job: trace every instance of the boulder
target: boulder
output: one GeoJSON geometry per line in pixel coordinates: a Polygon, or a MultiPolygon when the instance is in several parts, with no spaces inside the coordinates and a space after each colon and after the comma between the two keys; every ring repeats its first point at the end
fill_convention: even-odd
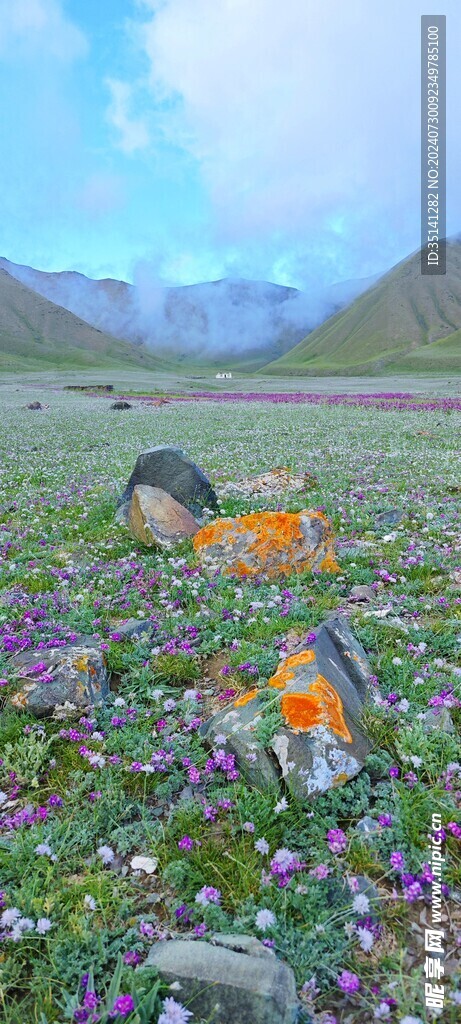
{"type": "Polygon", "coordinates": [[[296,652],[280,662],[276,672],[263,689],[253,688],[202,725],[201,733],[210,747],[217,747],[217,736],[226,736],[225,751],[234,754],[241,774],[251,784],[266,791],[277,787],[282,780],[293,797],[303,803],[352,778],[360,771],[370,750],[370,744],[358,725],[366,698],[370,673],[365,653],[342,618],[326,620],[315,632],[315,639],[300,644],[296,652]],[[274,732],[268,741],[264,723],[268,716],[274,717],[274,732]]]}
{"type": "Polygon", "coordinates": [[[11,702],[14,707],[30,711],[38,717],[45,717],[52,714],[57,706],[62,706],[67,702],[82,710],[90,706],[101,704],[109,693],[109,678],[103,652],[93,645],[82,641],[65,647],[36,650],[16,655],[13,660],[14,669],[19,675],[20,689],[11,697],[11,702]]]}
{"type": "Polygon", "coordinates": [[[120,411],[124,410],[128,410],[132,408],[132,405],[128,402],[124,400],[120,400],[115,402],[111,405],[111,409],[114,410],[120,411]]]}
{"type": "Polygon", "coordinates": [[[175,995],[194,1015],[194,1020],[205,1020],[212,1024],[294,1024],[299,1007],[293,970],[251,936],[218,936],[207,942],[176,940],[157,942],[150,950],[145,966],[155,967],[166,984],[175,984],[175,995]]]}
{"type": "Polygon", "coordinates": [[[43,405],[38,401],[34,401],[32,402],[27,404],[27,409],[35,411],[38,411],[43,409],[43,405]]]}
{"type": "Polygon", "coordinates": [[[138,484],[134,489],[129,507],[128,524],[133,536],[147,546],[155,546],[163,548],[168,548],[187,538],[195,535],[199,529],[199,525],[189,511],[162,489],[138,484]]]}
{"type": "Polygon", "coordinates": [[[334,556],[332,529],[326,517],[321,512],[307,511],[292,513],[269,511],[225,519],[218,519],[201,529],[194,538],[193,544],[201,562],[213,570],[220,569],[225,574],[235,574],[240,577],[262,576],[266,578],[278,578],[311,569],[332,572],[340,571],[334,556]]]}
{"type": "Polygon", "coordinates": [[[399,524],[403,517],[403,512],[398,509],[395,509],[383,512],[376,515],[374,520],[375,526],[379,528],[382,526],[391,526],[399,524]]]}
{"type": "Polygon", "coordinates": [[[194,516],[201,517],[205,507],[213,509],[217,508],[217,497],[208,479],[198,467],[178,447],[158,446],[139,455],[132,474],[120,500],[120,504],[130,501],[136,485],[140,484],[161,489],[187,508],[194,516]]]}

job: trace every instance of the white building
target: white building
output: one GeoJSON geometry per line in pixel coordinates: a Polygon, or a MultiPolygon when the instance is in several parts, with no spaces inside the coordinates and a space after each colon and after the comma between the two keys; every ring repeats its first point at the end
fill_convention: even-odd
{"type": "Polygon", "coordinates": [[[232,374],[233,373],[225,371],[227,372],[218,372],[216,375],[216,379],[232,379],[232,374]]]}

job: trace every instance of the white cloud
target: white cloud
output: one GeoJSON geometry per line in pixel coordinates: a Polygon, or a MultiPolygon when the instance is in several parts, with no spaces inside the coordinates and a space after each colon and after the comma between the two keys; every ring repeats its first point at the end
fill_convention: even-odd
{"type": "Polygon", "coordinates": [[[130,84],[113,78],[106,78],[106,84],[111,94],[111,101],[107,113],[107,119],[118,132],[117,147],[127,154],[132,154],[147,147],[149,143],[149,133],[146,122],[143,118],[132,117],[131,111],[134,99],[134,89],[130,84]]]}
{"type": "MultiPolygon", "coordinates": [[[[418,245],[419,241],[420,15],[426,11],[422,0],[390,0],[384,5],[370,4],[368,0],[321,0],[197,0],[143,0],[144,20],[138,27],[138,41],[149,61],[149,76],[157,122],[165,138],[195,158],[212,204],[218,240],[226,246],[263,243],[289,262],[289,277],[298,266],[300,281],[323,265],[326,276],[340,277],[351,268],[365,274],[384,268],[418,245]]],[[[459,0],[448,0],[450,33],[453,40],[460,26],[459,0]]],[[[452,72],[459,88],[459,72],[451,61],[452,72]]],[[[458,203],[453,213],[461,218],[458,203]]]]}
{"type": "Polygon", "coordinates": [[[123,182],[120,176],[106,171],[101,171],[90,174],[76,192],[75,199],[77,206],[92,217],[103,217],[112,213],[123,205],[125,199],[123,182]]]}
{"type": "Polygon", "coordinates": [[[51,56],[58,61],[69,62],[88,53],[88,45],[84,33],[65,15],[60,0],[0,0],[0,53],[7,57],[15,56],[18,50],[23,52],[26,56],[51,56]]]}

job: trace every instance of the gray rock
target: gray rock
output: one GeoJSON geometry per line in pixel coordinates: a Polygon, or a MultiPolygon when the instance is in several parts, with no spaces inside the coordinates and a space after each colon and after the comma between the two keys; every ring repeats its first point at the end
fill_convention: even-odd
{"type": "Polygon", "coordinates": [[[160,488],[137,484],[134,489],[129,507],[129,526],[132,536],[145,545],[163,548],[170,548],[184,539],[194,536],[199,530],[199,525],[193,516],[185,506],[176,501],[172,496],[160,488]]]}
{"type": "Polygon", "coordinates": [[[68,702],[82,710],[90,706],[101,704],[109,693],[109,678],[103,652],[94,646],[94,641],[89,645],[82,637],[80,642],[70,646],[28,652],[15,656],[12,663],[19,676],[20,688],[11,698],[12,705],[19,709],[27,709],[38,717],[45,717],[52,714],[57,706],[61,706],[68,702]],[[33,672],[35,665],[43,665],[43,669],[33,672]],[[44,676],[48,677],[49,681],[40,680],[44,676]]]}
{"type": "Polygon", "coordinates": [[[116,631],[128,639],[137,639],[143,637],[150,639],[156,633],[156,628],[153,622],[150,619],[142,620],[135,618],[129,618],[126,622],[121,625],[116,627],[116,631]]]}
{"type": "Polygon", "coordinates": [[[128,525],[129,517],[130,505],[130,501],[123,501],[118,507],[115,513],[114,517],[115,521],[123,525],[128,525]]]}
{"type": "Polygon", "coordinates": [[[267,791],[276,788],[282,779],[294,798],[304,802],[352,778],[361,770],[371,745],[358,725],[366,696],[370,672],[365,653],[352,634],[344,619],[334,618],[326,621],[316,631],[316,639],[309,643],[302,643],[292,655],[280,662],[277,671],[264,689],[254,688],[220,711],[201,727],[201,733],[210,747],[216,746],[218,735],[226,736],[225,751],[234,754],[241,774],[251,785],[267,791]],[[283,724],[276,726],[271,740],[264,739],[264,719],[274,711],[279,714],[283,724]]]}
{"type": "Polygon", "coordinates": [[[352,587],[350,592],[349,599],[355,602],[367,602],[373,599],[375,595],[373,590],[370,586],[366,585],[357,585],[352,587]]]}
{"type": "Polygon", "coordinates": [[[38,401],[34,401],[32,402],[27,404],[26,408],[30,410],[37,411],[42,410],[43,408],[42,404],[38,401]]]}
{"type": "Polygon", "coordinates": [[[195,516],[201,516],[205,507],[214,509],[218,507],[217,497],[208,479],[193,461],[186,456],[179,447],[161,445],[139,455],[132,473],[121,499],[121,503],[130,501],[135,486],[139,484],[160,488],[168,493],[178,502],[183,505],[195,516]]]}
{"type": "Polygon", "coordinates": [[[122,400],[113,403],[110,408],[113,410],[120,411],[132,409],[132,405],[126,401],[122,400]]]}
{"type": "Polygon", "coordinates": [[[403,517],[403,512],[398,509],[394,509],[377,514],[374,520],[375,526],[379,528],[382,526],[391,526],[399,524],[403,517]]]}
{"type": "Polygon", "coordinates": [[[436,730],[450,734],[455,734],[455,725],[448,709],[444,708],[438,709],[431,709],[423,713],[421,717],[424,732],[428,732],[436,730]]]}
{"type": "Polygon", "coordinates": [[[379,830],[379,823],[368,814],[361,819],[357,822],[356,829],[360,833],[365,836],[371,835],[372,834],[379,830]]]}
{"type": "Polygon", "coordinates": [[[334,552],[333,533],[331,525],[322,513],[304,510],[298,513],[291,513],[268,511],[228,518],[218,519],[206,526],[194,537],[193,546],[201,562],[213,575],[218,567],[223,574],[234,574],[243,578],[255,576],[274,579],[314,569],[324,572],[339,572],[334,552]]]}
{"type": "Polygon", "coordinates": [[[158,942],[150,950],[145,966],[157,967],[162,980],[169,984],[179,983],[176,997],[192,1011],[195,1020],[206,1020],[207,1024],[294,1024],[299,1007],[293,970],[273,955],[254,954],[254,940],[240,935],[239,940],[242,950],[246,939],[248,952],[229,948],[227,944],[216,945],[209,942],[175,940],[158,942]]]}

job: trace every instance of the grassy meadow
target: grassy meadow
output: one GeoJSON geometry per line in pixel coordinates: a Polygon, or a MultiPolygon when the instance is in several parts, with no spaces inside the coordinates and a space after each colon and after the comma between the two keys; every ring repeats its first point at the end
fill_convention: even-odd
{"type": "Polygon", "coordinates": [[[139,1024],[201,1024],[180,1009],[174,1017],[165,1002],[172,995],[143,963],[155,940],[186,934],[203,943],[216,931],[256,935],[293,968],[303,1009],[299,1020],[316,1024],[430,1021],[424,1006],[424,927],[428,927],[431,880],[427,851],[433,813],[441,816],[444,852],[445,1024],[459,1020],[461,981],[455,972],[461,943],[460,840],[461,539],[460,408],[446,398],[366,400],[360,393],[331,402],[257,400],[175,399],[157,409],[136,400],[129,412],[112,412],[110,398],[16,383],[3,387],[0,474],[0,801],[0,1015],[5,1024],[53,1024],[68,1021],[139,1024]],[[322,796],[309,809],[245,786],[230,758],[205,749],[197,730],[206,717],[273,673],[281,655],[333,611],[347,615],[371,662],[373,677],[364,726],[374,745],[364,769],[353,781],[322,796]],[[143,549],[114,518],[116,501],[140,452],[156,444],[178,444],[207,473],[215,486],[280,465],[314,474],[318,483],[307,493],[268,500],[224,497],[220,514],[233,515],[266,508],[321,509],[333,522],[340,574],[307,573],[274,583],[205,576],[188,542],[170,553],[143,549]],[[14,654],[72,640],[84,633],[104,649],[114,678],[108,703],[87,716],[58,715],[39,721],[8,706],[15,687],[14,654]],[[128,618],[150,619],[155,629],[153,640],[127,641],[119,629],[128,618]],[[377,525],[376,515],[396,508],[403,513],[398,525],[377,525]],[[354,585],[369,585],[373,596],[362,604],[349,600],[354,585]],[[131,865],[139,855],[155,864],[150,873],[131,865]],[[48,407],[35,413],[24,406],[37,398],[48,407]],[[359,824],[365,816],[373,819],[368,832],[359,824]]]}

